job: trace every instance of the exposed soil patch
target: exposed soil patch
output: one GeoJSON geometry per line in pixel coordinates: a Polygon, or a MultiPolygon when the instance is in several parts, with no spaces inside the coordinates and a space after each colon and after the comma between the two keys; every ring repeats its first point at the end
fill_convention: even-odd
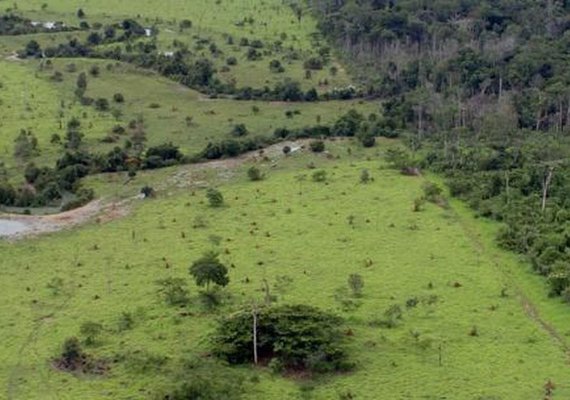
{"type": "MultiPolygon", "coordinates": [[[[99,223],[105,223],[126,216],[129,212],[129,204],[139,197],[135,197],[118,202],[105,203],[104,200],[95,200],[82,207],[58,214],[41,216],[31,216],[11,214],[0,214],[0,239],[17,240],[27,237],[68,229],[94,220],[99,223]]],[[[217,171],[218,177],[225,181],[230,180],[236,173],[236,169],[247,163],[263,161],[274,162],[285,156],[282,150],[284,146],[289,146],[292,154],[303,150],[309,140],[298,140],[279,143],[260,150],[247,153],[235,158],[224,159],[182,166],[158,189],[165,190],[171,187],[179,188],[196,187],[207,187],[207,183],[199,178],[199,173],[206,170],[212,170],[217,171]]]]}
{"type": "Polygon", "coordinates": [[[281,142],[277,144],[269,146],[261,150],[249,152],[237,157],[194,164],[186,165],[178,169],[178,171],[166,181],[164,185],[159,189],[163,190],[169,187],[175,187],[179,188],[192,187],[198,188],[203,187],[207,187],[207,183],[198,177],[199,173],[206,170],[212,170],[217,171],[218,177],[225,181],[230,180],[235,174],[235,170],[244,164],[265,161],[272,163],[277,162],[280,158],[284,157],[283,148],[288,145],[291,149],[291,154],[300,151],[304,149],[309,140],[301,140],[281,142]]]}
{"type": "Polygon", "coordinates": [[[99,222],[106,222],[116,218],[122,217],[128,213],[127,201],[104,204],[103,200],[96,200],[82,207],[58,214],[42,216],[31,216],[8,214],[0,214],[0,239],[18,240],[27,237],[71,228],[78,225],[86,223],[97,216],[99,222]]]}

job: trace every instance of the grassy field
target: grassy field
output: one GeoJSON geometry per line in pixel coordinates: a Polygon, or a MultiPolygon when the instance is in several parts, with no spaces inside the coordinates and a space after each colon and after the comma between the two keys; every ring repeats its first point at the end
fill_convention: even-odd
{"type": "MultiPolygon", "coordinates": [[[[310,304],[344,317],[350,355],[357,367],[350,373],[317,377],[282,376],[262,367],[220,367],[222,374],[232,370],[244,383],[244,399],[311,399],[524,400],[545,398],[544,386],[549,379],[556,384],[553,399],[570,399],[570,374],[567,339],[570,334],[570,310],[560,301],[548,297],[544,281],[530,273],[525,261],[497,248],[493,241],[499,225],[475,218],[464,205],[451,200],[448,208],[428,203],[422,212],[412,211],[426,179],[442,184],[436,176],[406,177],[386,167],[384,151],[397,142],[379,139],[375,148],[364,149],[357,140],[327,141],[327,153],[314,154],[304,149],[284,158],[279,145],[260,156],[139,172],[132,181],[123,173],[88,176],[84,186],[94,188],[102,204],[117,204],[84,226],[14,242],[0,241],[0,339],[0,400],[70,399],[155,399],[178,379],[176,374],[185,360],[197,360],[214,380],[219,375],[210,369],[210,339],[219,318],[263,298],[264,279],[278,304],[310,304]],[[66,337],[81,336],[80,326],[90,320],[105,327],[96,344],[86,345],[86,351],[108,362],[110,369],[104,376],[76,375],[57,370],[52,363],[66,337]],[[205,307],[187,269],[191,263],[208,250],[218,251],[230,270],[230,284],[224,291],[224,304],[215,310],[205,307]],[[187,279],[192,303],[183,309],[166,305],[155,281],[171,277],[187,279]],[[364,278],[363,296],[346,305],[347,278],[356,272],[364,278]],[[217,187],[225,196],[224,208],[208,207],[205,194],[207,187],[217,187]],[[398,305],[403,316],[392,329],[381,324],[387,310],[398,305]],[[246,169],[255,164],[267,177],[259,182],[248,181],[246,169]],[[145,184],[158,190],[155,199],[134,200],[145,184]],[[366,168],[374,180],[363,185],[359,177],[366,168]],[[326,182],[313,181],[315,171],[326,171],[326,182]],[[133,321],[129,329],[122,328],[126,312],[133,321]]],[[[44,47],[77,37],[86,38],[86,32],[0,36],[0,157],[12,182],[20,182],[26,162],[52,166],[64,150],[50,141],[54,133],[64,136],[67,120],[80,118],[87,150],[104,153],[125,142],[120,136],[115,144],[102,141],[116,125],[126,126],[132,119],[144,118],[148,147],[172,141],[190,156],[212,141],[227,139],[234,124],[245,124],[252,136],[271,136],[276,128],[330,124],[352,108],[363,114],[380,113],[380,102],[362,100],[296,103],[212,99],[147,70],[105,60],[55,59],[51,65],[37,60],[16,60],[12,54],[34,38],[44,47]],[[109,99],[112,109],[103,113],[79,104],[74,94],[77,76],[99,65],[100,75],[88,77],[86,97],[109,99]],[[39,141],[39,154],[28,161],[13,158],[14,139],[21,129],[30,129],[39,141]],[[124,104],[111,101],[114,93],[124,94],[124,104]]],[[[77,9],[84,9],[88,23],[107,24],[131,17],[159,31],[156,41],[161,51],[172,51],[174,39],[187,43],[195,56],[208,55],[208,46],[214,42],[222,53],[212,58],[222,80],[260,87],[291,78],[323,91],[352,82],[333,56],[328,66],[306,78],[303,63],[323,46],[307,9],[299,20],[286,0],[169,0],[157,6],[157,1],[18,0],[17,12],[36,21],[55,20],[78,26],[77,9]],[[240,38],[263,40],[267,52],[260,61],[247,61],[240,38]],[[270,73],[268,65],[273,58],[283,61],[284,73],[270,73]],[[224,73],[221,69],[231,55],[239,61],[224,73]],[[179,21],[192,19],[192,28],[180,31],[179,21]],[[282,51],[270,46],[282,40],[282,51]]],[[[0,0],[0,9],[14,8],[14,2],[0,0]]]]}
{"type": "MultiPolygon", "coordinates": [[[[305,89],[315,87],[322,91],[345,86],[353,83],[342,66],[333,58],[329,65],[320,70],[312,71],[311,77],[306,77],[303,64],[306,59],[317,55],[317,48],[327,46],[316,34],[316,25],[308,10],[303,10],[300,21],[288,4],[293,2],[241,0],[224,1],[213,4],[208,0],[173,0],[158,9],[152,0],[138,1],[133,11],[132,3],[107,1],[93,3],[82,1],[53,1],[44,9],[40,8],[46,2],[29,0],[18,3],[17,11],[35,21],[62,21],[71,26],[78,26],[81,20],[77,18],[77,9],[84,9],[87,23],[115,23],[128,18],[137,18],[145,26],[158,31],[157,44],[162,52],[174,51],[173,41],[177,40],[187,44],[195,54],[211,58],[219,70],[225,65],[228,57],[236,57],[238,64],[226,72],[219,71],[223,81],[233,81],[239,86],[261,87],[265,85],[272,86],[286,77],[298,80],[305,89]],[[239,45],[241,38],[263,41],[264,46],[259,52],[264,54],[260,60],[249,61],[246,56],[246,47],[239,45]],[[281,61],[285,69],[285,73],[269,73],[269,62],[274,59],[281,61]],[[180,30],[179,23],[185,19],[192,21],[192,28],[180,30]],[[219,51],[213,58],[208,49],[213,42],[219,51]],[[337,72],[331,73],[331,66],[336,66],[337,72]],[[274,46],[277,40],[280,44],[279,49],[274,46]],[[228,37],[233,38],[233,43],[228,42],[228,37]],[[327,85],[318,85],[326,81],[327,85]]],[[[13,38],[0,38],[0,52],[7,54],[22,48],[29,39],[35,39],[43,45],[51,45],[69,37],[87,37],[83,32],[29,35],[13,38]]]]}
{"type": "MultiPolygon", "coordinates": [[[[155,74],[126,65],[99,60],[56,59],[51,66],[33,60],[19,61],[12,54],[22,49],[31,40],[37,40],[43,48],[67,42],[71,38],[85,39],[89,32],[78,31],[11,36],[0,36],[0,105],[0,153],[13,181],[25,163],[32,161],[39,165],[51,165],[62,151],[60,145],[49,143],[54,132],[64,137],[66,121],[80,116],[87,150],[106,151],[124,143],[101,143],[115,125],[125,125],[132,119],[144,116],[149,146],[171,141],[189,155],[200,151],[209,141],[226,138],[234,124],[245,123],[252,135],[270,136],[277,127],[295,128],[320,123],[331,123],[343,113],[354,107],[366,114],[379,111],[377,103],[349,101],[302,105],[270,102],[237,102],[229,100],[212,100],[155,74]],[[87,71],[92,64],[100,66],[102,73],[96,78],[89,76],[86,96],[110,99],[113,110],[120,111],[120,116],[97,112],[91,107],[81,106],[73,95],[78,74],[87,71]],[[21,129],[30,129],[38,139],[40,154],[30,160],[15,160],[12,156],[15,138],[21,129]],[[123,93],[127,101],[121,105],[112,103],[114,93],[123,93]],[[293,118],[286,118],[285,111],[299,111],[293,118]],[[55,72],[62,73],[62,81],[52,79],[55,72]],[[192,117],[194,123],[186,124],[186,117],[192,117]]],[[[152,1],[137,2],[135,10],[130,3],[100,2],[95,3],[60,1],[50,2],[24,1],[16,4],[0,2],[0,6],[36,21],[62,21],[71,26],[79,26],[77,11],[81,7],[86,13],[85,21],[93,25],[116,23],[128,18],[134,18],[158,33],[155,39],[160,52],[174,51],[173,40],[188,44],[194,57],[205,57],[213,61],[221,81],[235,82],[237,86],[270,87],[287,79],[299,81],[304,90],[314,87],[323,92],[349,85],[352,81],[333,57],[323,69],[312,71],[310,78],[305,76],[304,60],[316,55],[316,48],[327,47],[317,38],[315,22],[306,9],[299,20],[287,3],[273,1],[260,3],[247,0],[221,2],[214,5],[208,0],[189,1],[176,0],[158,9],[152,1]],[[264,48],[258,50],[263,54],[262,60],[250,61],[245,54],[248,47],[238,45],[242,38],[262,40],[264,48]],[[280,60],[285,69],[283,73],[270,73],[269,62],[274,59],[280,60]],[[182,19],[192,20],[192,28],[181,30],[179,24],[182,19]],[[212,43],[218,47],[220,53],[210,54],[208,49],[212,43]],[[237,65],[229,67],[226,62],[229,57],[237,58],[237,65]],[[281,43],[279,50],[274,46],[275,40],[281,43]],[[337,69],[334,74],[329,70],[333,65],[337,69]],[[233,38],[233,44],[228,43],[228,37],[233,38]]]]}
{"type": "Polygon", "coordinates": [[[0,109],[1,122],[0,151],[11,175],[19,178],[20,167],[31,160],[18,160],[13,157],[14,140],[21,129],[30,129],[38,138],[40,154],[32,159],[37,165],[51,165],[62,151],[61,145],[50,143],[51,136],[56,133],[63,137],[67,121],[74,117],[81,119],[86,149],[103,152],[123,144],[124,138],[116,143],[103,143],[102,139],[109,135],[115,125],[126,127],[130,120],[143,116],[149,146],[170,142],[177,144],[185,154],[195,154],[202,150],[208,142],[231,137],[230,132],[235,124],[244,123],[252,136],[271,137],[277,127],[297,128],[319,124],[332,124],[339,116],[353,108],[364,114],[379,113],[379,103],[356,100],[350,101],[335,101],[301,104],[280,102],[238,101],[219,99],[209,99],[194,91],[155,74],[126,65],[91,60],[61,59],[54,61],[52,67],[39,70],[38,62],[0,62],[0,81],[3,85],[0,100],[3,105],[0,109]],[[94,98],[105,98],[110,101],[112,110],[120,110],[120,116],[114,116],[112,112],[98,112],[92,107],[81,106],[73,96],[78,74],[87,71],[94,65],[100,66],[101,72],[98,77],[88,77],[87,95],[94,98]],[[113,103],[112,98],[115,93],[122,93],[126,101],[121,104],[113,103]],[[54,82],[51,78],[56,70],[63,74],[62,82],[54,82]],[[76,72],[67,72],[70,64],[76,65],[76,72]],[[192,124],[187,124],[186,117],[192,117],[192,124]],[[287,110],[293,112],[292,118],[286,115],[287,110]]]}
{"type": "MultiPolygon", "coordinates": [[[[332,161],[319,156],[297,155],[280,162],[276,169],[261,165],[269,173],[265,181],[255,183],[245,180],[245,170],[217,183],[227,200],[224,209],[211,209],[204,202],[204,191],[162,191],[157,199],[134,204],[131,217],[15,244],[1,244],[3,293],[1,331],[5,341],[0,379],[7,399],[59,398],[64,399],[128,399],[149,396],[167,383],[168,372],[181,357],[197,357],[210,349],[208,338],[215,325],[215,317],[255,298],[262,299],[262,278],[273,287],[287,276],[288,286],[275,291],[279,302],[311,304],[342,314],[353,333],[350,348],[358,367],[353,373],[309,381],[282,378],[263,370],[241,369],[246,376],[259,376],[259,383],[251,383],[246,398],[293,398],[332,399],[351,392],[358,399],[398,398],[403,399],[539,399],[548,378],[557,384],[556,399],[569,396],[567,356],[553,337],[526,313],[517,290],[522,286],[532,299],[544,297],[542,283],[530,279],[513,258],[487,243],[491,231],[455,204],[448,210],[430,204],[423,212],[412,212],[413,200],[420,195],[423,178],[406,178],[383,168],[375,153],[368,153],[369,162],[360,155],[346,156],[346,146],[336,145],[329,150],[342,159],[332,161]],[[186,267],[206,249],[221,251],[223,261],[231,265],[230,302],[215,313],[205,311],[196,299],[181,317],[181,310],[165,306],[157,294],[155,280],[168,277],[189,278],[186,267]],[[99,344],[89,350],[104,358],[122,360],[115,363],[107,376],[100,378],[77,377],[55,371],[48,364],[65,338],[78,333],[82,321],[99,321],[106,328],[99,344]],[[347,312],[334,298],[338,288],[345,286],[349,273],[360,273],[366,283],[360,307],[347,312]],[[405,309],[402,321],[394,329],[380,328],[374,324],[393,303],[405,309]],[[132,366],[142,356],[165,354],[169,360],[157,371],[140,372],[132,366]],[[314,183],[302,165],[311,162],[328,173],[327,183],[314,183]],[[122,311],[136,314],[134,329],[117,334],[117,324],[122,311]],[[58,276],[64,281],[62,292],[56,296],[45,285],[58,276]],[[361,169],[368,169],[375,181],[359,184],[361,169]],[[405,308],[406,301],[415,297],[421,302],[416,308],[405,308]],[[197,217],[203,218],[206,227],[193,229],[197,217]],[[305,182],[297,177],[301,174],[309,176],[305,182]]],[[[569,330],[567,319],[558,318],[555,328],[569,330]]],[[[568,315],[567,309],[556,309],[557,315],[568,315]]],[[[198,291],[189,283],[194,299],[198,291]]]]}

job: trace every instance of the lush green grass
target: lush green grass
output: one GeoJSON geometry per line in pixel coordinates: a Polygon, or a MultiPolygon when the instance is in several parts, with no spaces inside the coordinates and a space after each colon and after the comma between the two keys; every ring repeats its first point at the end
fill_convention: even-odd
{"type": "MultiPolygon", "coordinates": [[[[280,377],[266,369],[238,368],[246,378],[246,399],[335,399],[352,394],[355,399],[398,399],[523,400],[543,398],[543,384],[550,378],[557,386],[554,398],[565,399],[570,396],[568,361],[562,343],[570,332],[568,306],[547,297],[543,280],[530,275],[525,263],[492,244],[498,225],[475,219],[464,206],[453,201],[449,210],[430,204],[421,212],[412,212],[414,199],[421,195],[424,178],[405,177],[385,168],[380,155],[390,141],[365,151],[355,142],[339,141],[326,144],[333,157],[297,153],[287,158],[258,163],[268,179],[254,183],[245,179],[249,164],[236,167],[183,166],[155,171],[142,171],[128,184],[124,173],[92,176],[84,181],[105,199],[134,197],[147,184],[160,190],[156,199],[129,203],[130,216],[110,221],[105,218],[76,229],[14,243],[0,242],[0,338],[0,399],[148,399],[167,386],[182,357],[205,359],[217,317],[264,296],[262,288],[266,278],[278,302],[309,304],[341,314],[351,332],[349,350],[358,367],[352,373],[309,380],[280,377]],[[86,350],[111,362],[110,372],[103,377],[77,376],[55,370],[50,363],[66,337],[78,335],[82,322],[99,321],[106,329],[98,344],[86,350]],[[188,274],[188,266],[206,250],[220,250],[222,260],[232,267],[225,305],[215,311],[206,311],[188,274]],[[186,311],[168,307],[156,292],[156,280],[168,277],[187,278],[193,301],[186,311]],[[364,293],[357,308],[347,312],[336,296],[352,272],[364,276],[364,293]],[[207,207],[203,187],[216,186],[225,194],[227,206],[218,210],[207,207]],[[394,303],[404,310],[403,318],[395,328],[381,328],[377,323],[394,303]],[[169,359],[163,367],[141,371],[141,359],[164,355],[169,359]],[[134,315],[134,329],[118,332],[119,318],[124,311],[134,315]],[[312,182],[310,164],[328,172],[327,183],[312,182]],[[64,281],[61,293],[55,295],[47,285],[58,276],[64,281]],[[368,169],[375,181],[365,184],[358,183],[362,169],[368,169]],[[407,309],[405,302],[417,296],[419,306],[407,309]],[[277,290],[284,276],[292,280],[288,288],[277,290]],[[193,228],[199,218],[207,222],[205,227],[193,228]]],[[[40,155],[32,160],[41,165],[52,165],[63,149],[49,141],[53,133],[65,134],[65,123],[73,117],[81,118],[87,149],[101,153],[123,143],[101,143],[113,126],[144,117],[149,146],[171,141],[189,155],[201,150],[208,141],[228,138],[233,124],[244,123],[252,135],[271,136],[275,128],[328,124],[353,107],[364,114],[379,112],[377,103],[355,101],[299,104],[213,100],[150,72],[99,60],[54,60],[53,66],[40,68],[39,61],[0,60],[0,160],[6,163],[12,180],[20,179],[26,161],[13,159],[13,140],[21,128],[31,129],[39,139],[40,155]],[[87,97],[111,99],[116,92],[125,95],[125,104],[110,104],[121,116],[78,105],[73,96],[77,75],[95,64],[101,67],[100,77],[88,77],[87,97]],[[49,79],[57,70],[64,75],[61,83],[49,79]],[[301,113],[288,119],[284,112],[297,110],[301,113]],[[68,72],[70,63],[76,64],[76,72],[68,72]]],[[[42,11],[43,0],[18,1],[18,11],[35,20],[62,20],[77,26],[76,9],[84,8],[89,22],[109,23],[132,17],[159,29],[157,41],[161,51],[171,51],[173,39],[185,41],[197,56],[209,51],[195,48],[199,39],[207,38],[224,52],[213,60],[219,70],[230,55],[238,58],[238,65],[218,75],[239,85],[262,87],[291,76],[307,88],[327,78],[331,86],[351,83],[341,66],[334,78],[327,67],[305,80],[302,63],[316,51],[315,22],[306,14],[299,23],[286,2],[247,0],[170,0],[158,6],[156,1],[54,0],[42,11]],[[271,74],[267,66],[272,58],[284,60],[288,51],[267,53],[260,62],[247,61],[238,40],[243,37],[271,43],[278,39],[301,56],[285,64],[285,74],[271,74]],[[180,33],[177,23],[185,17],[193,21],[193,28],[180,33]],[[249,16],[255,21],[240,27],[235,23],[249,16]],[[229,34],[236,40],[232,46],[226,42],[229,34]]],[[[0,54],[9,55],[33,38],[46,47],[85,32],[0,37],[0,54]]],[[[12,2],[0,1],[0,8],[12,7],[12,2]]]]}
{"type": "MultiPolygon", "coordinates": [[[[161,192],[158,199],[137,203],[128,218],[14,244],[2,244],[1,275],[6,289],[2,295],[2,337],[8,338],[2,350],[0,378],[9,398],[47,398],[118,399],[137,398],[165,384],[163,373],[137,373],[127,367],[134,351],[169,355],[168,371],[182,355],[197,356],[205,352],[216,319],[196,302],[189,308],[191,317],[179,317],[180,310],[165,306],[155,292],[155,280],[171,276],[188,278],[187,266],[206,249],[220,250],[225,263],[231,264],[230,302],[218,312],[227,313],[235,306],[263,296],[261,289],[264,277],[273,286],[281,275],[293,280],[286,292],[275,292],[279,302],[311,304],[341,313],[354,334],[350,350],[359,367],[351,374],[319,379],[307,389],[307,382],[281,378],[263,370],[245,372],[260,375],[261,382],[250,386],[247,398],[295,398],[302,392],[314,399],[332,399],[351,391],[357,398],[456,399],[540,399],[543,384],[550,378],[558,384],[555,399],[569,396],[567,357],[548,333],[526,315],[513,286],[520,285],[534,298],[542,298],[541,284],[525,274],[504,275],[513,265],[512,257],[485,243],[489,235],[486,226],[476,222],[460,207],[447,210],[429,204],[424,212],[412,212],[412,201],[421,194],[422,179],[404,177],[383,168],[372,152],[373,161],[350,161],[343,146],[330,148],[342,158],[337,161],[314,156],[295,156],[281,162],[276,170],[270,170],[265,182],[246,182],[244,171],[220,187],[227,201],[227,207],[212,210],[204,203],[204,192],[161,192]],[[99,346],[88,349],[97,355],[110,358],[126,354],[126,361],[114,364],[109,375],[95,380],[54,371],[47,363],[67,336],[78,334],[80,324],[87,320],[99,321],[107,328],[99,346]],[[333,296],[338,288],[345,286],[349,273],[360,273],[366,282],[360,308],[345,312],[333,296]],[[371,326],[391,304],[400,304],[405,311],[402,322],[394,329],[371,326]],[[311,182],[311,170],[299,170],[299,166],[311,161],[328,172],[328,184],[311,182]],[[122,311],[131,311],[137,316],[134,330],[113,333],[122,311]],[[405,301],[416,296],[421,300],[435,294],[437,303],[406,310],[405,301]],[[55,296],[45,286],[54,276],[65,279],[63,294],[55,296]],[[375,181],[365,185],[358,182],[362,168],[369,169],[375,181]],[[207,228],[191,228],[197,216],[204,217],[207,228]],[[499,296],[503,287],[508,287],[508,297],[499,296]],[[468,335],[475,325],[480,336],[468,335]],[[306,181],[298,181],[299,174],[310,175],[306,181]],[[473,238],[481,234],[484,247],[473,238]],[[438,361],[440,345],[442,349],[442,366],[438,361]],[[419,341],[410,332],[419,332],[419,341]],[[347,223],[352,214],[354,225],[347,223]]],[[[557,309],[557,315],[568,315],[566,309],[557,309]]],[[[194,298],[198,290],[190,283],[194,298]]]]}
{"type": "MultiPolygon", "coordinates": [[[[363,113],[378,112],[378,104],[352,101],[305,104],[254,102],[236,102],[228,100],[210,100],[197,93],[147,71],[142,71],[126,65],[117,65],[111,70],[105,69],[112,62],[75,59],[71,60],[54,60],[51,68],[43,62],[14,60],[10,54],[23,48],[29,40],[37,40],[42,47],[53,46],[75,37],[85,41],[86,31],[0,37],[0,54],[7,58],[0,61],[1,107],[0,153],[13,181],[19,176],[22,166],[31,160],[40,165],[50,165],[62,152],[61,146],[49,142],[54,133],[64,136],[66,122],[73,117],[81,117],[87,149],[106,152],[122,142],[109,144],[100,143],[116,124],[124,125],[139,116],[144,116],[149,146],[171,141],[189,155],[198,152],[211,140],[225,139],[234,124],[245,123],[253,135],[270,136],[277,127],[297,127],[332,122],[341,114],[354,107],[363,113]],[[109,113],[98,113],[91,107],[81,107],[73,96],[77,74],[94,64],[101,66],[100,78],[89,78],[88,96],[111,99],[116,92],[123,93],[127,100],[124,105],[111,104],[123,114],[117,119],[109,113]],[[30,160],[15,160],[12,156],[14,139],[21,129],[31,129],[39,141],[40,155],[30,160]],[[63,82],[56,82],[49,78],[57,71],[63,73],[63,82]],[[288,110],[302,112],[292,118],[285,118],[288,110]],[[76,64],[77,72],[66,72],[68,64],[76,64]],[[194,124],[187,126],[186,117],[192,117],[194,124]],[[151,103],[158,104],[160,108],[149,109],[151,103]],[[254,106],[260,111],[254,114],[254,106]]],[[[317,54],[317,46],[325,46],[315,35],[316,24],[306,9],[300,22],[288,4],[279,1],[259,2],[244,0],[223,1],[217,4],[205,0],[171,1],[161,8],[151,1],[137,2],[136,7],[126,2],[53,1],[43,10],[44,1],[18,1],[16,12],[36,21],[62,21],[71,26],[78,26],[77,9],[85,10],[89,24],[118,22],[126,18],[135,18],[145,26],[156,28],[159,33],[156,39],[160,52],[174,51],[173,40],[187,44],[195,56],[205,56],[213,61],[222,80],[235,82],[237,86],[269,87],[288,78],[299,81],[304,89],[315,87],[321,92],[352,83],[342,66],[333,59],[321,71],[313,71],[310,78],[306,78],[303,64],[306,59],[317,54]],[[245,55],[247,47],[238,45],[241,38],[258,39],[264,42],[264,57],[258,61],[248,61],[245,55]],[[285,68],[285,73],[270,73],[269,61],[279,59],[285,68]],[[223,72],[227,57],[237,57],[238,64],[223,72]],[[192,28],[181,31],[178,24],[183,19],[193,20],[192,28]],[[207,48],[214,42],[222,53],[214,57],[207,48]],[[282,51],[273,47],[274,41],[282,41],[282,51]],[[250,17],[254,20],[241,26],[238,22],[250,17]],[[334,76],[328,69],[334,65],[338,71],[334,76]],[[197,45],[202,40],[208,41],[201,50],[197,45]],[[228,45],[230,35],[235,42],[228,45]],[[319,85],[326,80],[328,85],[319,85]]],[[[6,4],[4,9],[13,8],[13,4],[6,4]]]]}

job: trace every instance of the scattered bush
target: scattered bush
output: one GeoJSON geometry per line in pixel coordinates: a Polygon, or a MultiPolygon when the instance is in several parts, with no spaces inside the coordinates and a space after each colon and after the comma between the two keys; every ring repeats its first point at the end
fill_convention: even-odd
{"type": "Polygon", "coordinates": [[[178,372],[173,388],[161,394],[160,399],[169,400],[240,400],[244,391],[244,383],[246,379],[242,372],[203,358],[194,360],[184,360],[182,367],[178,372]]]}
{"type": "Polygon", "coordinates": [[[123,95],[124,94],[119,93],[115,93],[113,96],[113,100],[117,103],[122,103],[126,100],[125,99],[123,95]]]}
{"type": "Polygon", "coordinates": [[[369,183],[370,182],[372,178],[371,179],[370,173],[368,169],[364,169],[361,171],[360,178],[360,183],[365,184],[369,183]]]}
{"type": "Polygon", "coordinates": [[[218,208],[224,205],[224,199],[222,193],[218,190],[213,188],[209,188],[206,194],[210,207],[217,208],[218,208]]]}
{"type": "Polygon", "coordinates": [[[274,73],[282,73],[286,70],[285,69],[279,60],[278,60],[275,59],[270,62],[269,67],[270,71],[274,73]]]}
{"type": "Polygon", "coordinates": [[[357,274],[350,274],[348,280],[348,285],[354,297],[359,297],[362,295],[362,291],[364,286],[364,281],[361,275],[357,274]]]}
{"type": "Polygon", "coordinates": [[[249,168],[247,172],[248,178],[252,181],[259,181],[263,179],[265,177],[264,176],[259,168],[255,166],[253,166],[249,168]]]}
{"type": "Polygon", "coordinates": [[[323,152],[325,149],[325,145],[324,141],[320,140],[316,140],[318,141],[312,141],[309,146],[311,151],[317,153],[323,152]]]}
{"type": "Polygon", "coordinates": [[[141,190],[140,193],[146,198],[151,198],[155,196],[155,191],[152,187],[148,186],[144,186],[141,190]]]}
{"type": "Polygon", "coordinates": [[[230,134],[235,137],[241,137],[245,136],[249,133],[245,124],[237,124],[236,126],[235,124],[230,133],[230,134]]]}
{"type": "Polygon", "coordinates": [[[179,26],[180,30],[190,29],[192,26],[192,21],[187,19],[182,19],[184,20],[180,21],[179,26]]]}
{"type": "Polygon", "coordinates": [[[180,307],[188,305],[190,300],[189,293],[185,279],[177,278],[170,277],[168,278],[159,280],[156,282],[159,287],[158,292],[164,299],[167,304],[171,306],[176,306],[180,307]]]}
{"type": "Polygon", "coordinates": [[[104,112],[109,110],[110,106],[109,107],[109,102],[107,99],[103,98],[98,98],[95,102],[94,104],[97,111],[104,112]]]}
{"type": "Polygon", "coordinates": [[[327,172],[324,170],[317,170],[319,171],[315,171],[312,175],[312,180],[315,182],[326,182],[327,178],[327,172]]]}
{"type": "Polygon", "coordinates": [[[60,356],[54,360],[54,366],[58,369],[70,372],[77,372],[91,374],[103,374],[108,369],[106,364],[104,361],[95,359],[86,353],[84,351],[79,340],[75,337],[72,337],[65,340],[60,356]]]}
{"type": "Polygon", "coordinates": [[[97,65],[93,65],[89,70],[90,75],[94,77],[98,77],[100,74],[100,67],[97,65]]]}
{"type": "Polygon", "coordinates": [[[306,70],[321,70],[323,67],[323,61],[321,58],[315,57],[311,57],[305,61],[303,65],[306,70]]]}
{"type": "Polygon", "coordinates": [[[86,345],[92,345],[96,343],[97,339],[103,331],[103,325],[99,323],[91,321],[87,321],[81,324],[80,331],[81,335],[84,336],[86,345]]]}

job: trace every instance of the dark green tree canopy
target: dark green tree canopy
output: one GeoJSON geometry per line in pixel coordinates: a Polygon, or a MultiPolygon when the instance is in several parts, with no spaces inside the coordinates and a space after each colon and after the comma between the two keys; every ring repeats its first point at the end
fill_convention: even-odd
{"type": "Polygon", "coordinates": [[[210,285],[214,284],[221,287],[225,287],[229,283],[228,270],[226,266],[220,262],[217,252],[207,252],[200,258],[192,263],[189,270],[190,273],[194,278],[197,285],[209,289],[210,285]]]}
{"type": "MultiPolygon", "coordinates": [[[[273,307],[262,308],[257,313],[257,339],[259,359],[268,361],[273,360],[284,369],[299,370],[306,370],[314,372],[330,372],[350,369],[352,365],[349,361],[344,345],[345,336],[342,330],[343,320],[334,315],[306,305],[282,305],[273,307]]],[[[252,329],[253,317],[251,310],[243,310],[222,320],[213,341],[215,354],[233,364],[252,363],[254,358],[253,349],[253,333],[252,329]]]]}

